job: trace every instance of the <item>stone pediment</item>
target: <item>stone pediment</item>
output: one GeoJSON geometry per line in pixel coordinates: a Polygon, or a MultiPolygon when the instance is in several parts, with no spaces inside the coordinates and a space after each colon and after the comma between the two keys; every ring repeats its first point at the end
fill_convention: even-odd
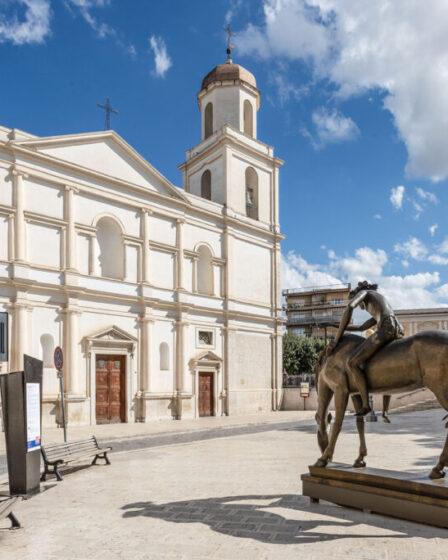
{"type": "Polygon", "coordinates": [[[110,131],[55,136],[16,141],[15,145],[28,149],[54,159],[55,164],[65,162],[82,170],[99,174],[104,178],[111,178],[144,188],[148,190],[172,197],[187,200],[181,190],[176,187],[123,139],[116,132],[110,131]]]}
{"type": "Polygon", "coordinates": [[[137,341],[137,338],[116,326],[112,326],[107,328],[92,334],[92,335],[84,337],[83,342],[87,351],[93,347],[108,348],[117,348],[126,349],[133,353],[135,349],[137,341]]]}
{"type": "Polygon", "coordinates": [[[189,363],[190,367],[196,367],[199,365],[213,365],[219,367],[222,362],[222,358],[210,350],[206,350],[199,353],[191,359],[189,363]]]}

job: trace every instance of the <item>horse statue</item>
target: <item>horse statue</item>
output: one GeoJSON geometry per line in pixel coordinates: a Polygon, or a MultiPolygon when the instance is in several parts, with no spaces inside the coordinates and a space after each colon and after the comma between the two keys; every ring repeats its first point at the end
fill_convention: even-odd
{"type": "MultiPolygon", "coordinates": [[[[443,331],[426,331],[408,337],[395,340],[379,350],[366,364],[365,373],[370,393],[388,394],[402,393],[421,388],[428,388],[433,392],[442,408],[448,411],[448,333],[443,331]]],[[[364,337],[346,333],[330,355],[323,351],[320,356],[315,368],[318,397],[318,409],[316,415],[318,430],[318,442],[322,454],[314,466],[325,467],[332,459],[340,431],[350,395],[356,412],[361,409],[362,403],[357,387],[347,368],[347,362],[357,347],[365,341],[364,337]],[[328,438],[327,428],[331,417],[327,412],[333,395],[335,407],[335,418],[328,438]]],[[[359,454],[353,466],[357,468],[366,466],[365,459],[367,452],[364,429],[364,417],[356,417],[356,423],[360,441],[359,454]]],[[[444,477],[444,467],[448,465],[448,436],[443,450],[429,477],[435,479],[444,477]]]]}

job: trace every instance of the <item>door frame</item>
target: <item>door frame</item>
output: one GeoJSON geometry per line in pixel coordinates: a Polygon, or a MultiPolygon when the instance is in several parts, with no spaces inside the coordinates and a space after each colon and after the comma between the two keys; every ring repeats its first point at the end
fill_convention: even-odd
{"type": "Polygon", "coordinates": [[[112,326],[84,339],[88,375],[89,377],[87,385],[90,398],[90,425],[96,425],[96,355],[121,355],[125,356],[125,421],[126,423],[135,421],[135,408],[132,404],[132,400],[136,390],[136,379],[133,383],[133,373],[135,369],[134,360],[135,351],[137,346],[137,339],[117,327],[112,326]]]}
{"type": "Polygon", "coordinates": [[[120,423],[127,423],[127,394],[126,371],[127,367],[126,365],[127,359],[126,354],[120,353],[96,352],[95,355],[95,422],[96,420],[96,380],[97,372],[96,363],[100,356],[109,357],[114,357],[125,358],[122,360],[120,359],[123,365],[123,370],[120,369],[120,393],[122,389],[124,393],[123,397],[120,394],[120,409],[122,405],[124,408],[123,413],[123,417],[120,421],[120,423]]]}
{"type": "Polygon", "coordinates": [[[217,393],[215,385],[216,383],[216,372],[210,368],[208,369],[199,369],[197,373],[197,405],[196,404],[198,418],[206,417],[215,416],[217,415],[217,411],[216,400],[217,393]],[[200,394],[199,390],[200,382],[200,376],[206,374],[211,375],[212,381],[212,399],[211,416],[200,416],[199,411],[199,406],[200,394]]]}

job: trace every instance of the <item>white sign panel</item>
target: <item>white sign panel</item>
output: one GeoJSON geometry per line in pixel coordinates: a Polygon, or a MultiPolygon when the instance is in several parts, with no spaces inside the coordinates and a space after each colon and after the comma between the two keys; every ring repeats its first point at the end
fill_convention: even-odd
{"type": "Polygon", "coordinates": [[[32,451],[41,447],[41,436],[40,413],[40,383],[26,383],[26,397],[27,431],[27,452],[32,451]]]}

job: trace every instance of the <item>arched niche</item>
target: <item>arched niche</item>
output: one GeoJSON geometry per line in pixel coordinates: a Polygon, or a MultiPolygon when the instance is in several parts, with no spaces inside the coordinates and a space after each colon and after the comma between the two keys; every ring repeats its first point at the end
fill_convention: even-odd
{"type": "Polygon", "coordinates": [[[247,167],[245,173],[246,201],[246,215],[253,219],[258,220],[258,177],[257,173],[253,167],[247,167]]]}
{"type": "Polygon", "coordinates": [[[170,368],[170,363],[169,346],[167,342],[162,342],[159,346],[160,369],[161,370],[169,370],[170,368]]]}
{"type": "Polygon", "coordinates": [[[206,169],[203,173],[201,177],[201,197],[208,200],[211,200],[211,174],[210,170],[206,169]]]}
{"type": "Polygon", "coordinates": [[[254,135],[254,112],[252,104],[249,100],[246,99],[243,104],[244,132],[245,133],[253,137],[254,135]]]}
{"type": "Polygon", "coordinates": [[[206,106],[204,114],[204,140],[213,134],[213,105],[210,101],[206,106]]]}
{"type": "Polygon", "coordinates": [[[124,279],[124,245],[122,231],[118,223],[112,217],[104,216],[97,221],[97,238],[99,250],[98,258],[101,277],[102,276],[115,279],[124,279]]]}
{"type": "Polygon", "coordinates": [[[54,351],[55,347],[54,338],[51,334],[46,333],[41,335],[40,339],[42,358],[44,368],[54,368],[54,351]]]}
{"type": "Polygon", "coordinates": [[[197,289],[198,293],[206,295],[214,295],[213,268],[213,261],[212,263],[213,256],[211,250],[205,245],[201,245],[197,250],[198,257],[197,268],[197,289]]]}

